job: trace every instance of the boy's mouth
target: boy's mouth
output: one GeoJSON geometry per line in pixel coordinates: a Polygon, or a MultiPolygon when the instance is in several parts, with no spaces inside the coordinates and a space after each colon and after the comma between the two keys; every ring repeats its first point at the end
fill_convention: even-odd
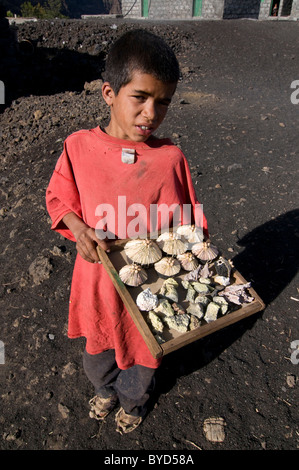
{"type": "Polygon", "coordinates": [[[138,125],[136,126],[140,133],[143,135],[147,136],[151,134],[153,130],[153,128],[148,126],[140,125],[138,125]]]}

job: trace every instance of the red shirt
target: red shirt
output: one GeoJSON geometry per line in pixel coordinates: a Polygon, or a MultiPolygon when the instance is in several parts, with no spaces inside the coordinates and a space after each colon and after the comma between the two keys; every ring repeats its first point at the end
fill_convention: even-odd
{"type": "MultiPolygon", "coordinates": [[[[117,139],[106,134],[99,128],[75,132],[66,139],[63,152],[57,163],[46,193],[47,208],[53,223],[51,228],[70,240],[75,241],[73,234],[62,222],[62,218],[69,212],[74,212],[90,227],[96,228],[100,220],[98,208],[107,203],[113,210],[113,220],[108,219],[108,228],[119,238],[126,238],[124,231],[124,213],[127,227],[134,225],[136,214],[128,216],[119,201],[126,202],[126,209],[135,204],[140,204],[147,209],[147,219],[144,223],[148,231],[150,230],[150,204],[158,204],[189,204],[193,208],[198,204],[192,182],[188,164],[182,152],[168,139],[150,139],[144,143],[117,139]],[[121,157],[123,148],[135,149],[135,164],[122,163],[121,157]]],[[[68,334],[69,338],[86,337],[86,351],[91,354],[96,354],[108,349],[115,349],[117,363],[119,368],[126,369],[136,364],[154,368],[158,367],[160,360],[153,357],[119,296],[103,266],[87,262],[77,255],[73,275],[70,298],[68,334]]],[[[203,215],[203,229],[207,235],[207,224],[203,215]]]]}

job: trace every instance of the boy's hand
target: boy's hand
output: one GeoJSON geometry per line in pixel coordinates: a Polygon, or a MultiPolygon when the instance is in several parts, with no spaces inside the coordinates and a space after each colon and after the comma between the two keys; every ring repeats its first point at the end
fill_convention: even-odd
{"type": "Polygon", "coordinates": [[[71,230],[76,240],[76,247],[78,252],[83,259],[89,262],[94,263],[100,262],[96,249],[97,245],[99,245],[105,250],[109,250],[108,243],[103,240],[101,240],[96,237],[95,230],[84,223],[76,214],[72,213],[68,213],[63,217],[63,221],[67,227],[71,230]]]}
{"type": "Polygon", "coordinates": [[[76,237],[75,237],[77,241],[76,246],[77,250],[81,257],[87,261],[92,263],[99,262],[99,258],[96,250],[96,246],[99,245],[105,250],[107,250],[108,246],[106,242],[97,238],[95,234],[95,230],[89,227],[85,227],[80,231],[78,233],[76,237]]]}

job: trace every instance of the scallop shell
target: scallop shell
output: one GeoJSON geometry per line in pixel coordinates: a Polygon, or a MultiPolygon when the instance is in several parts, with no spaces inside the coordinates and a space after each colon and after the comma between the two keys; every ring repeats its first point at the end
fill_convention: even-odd
{"type": "Polygon", "coordinates": [[[195,244],[192,248],[192,252],[195,256],[201,260],[205,261],[212,260],[216,258],[218,254],[218,249],[213,245],[209,242],[200,242],[195,244]]]}
{"type": "Polygon", "coordinates": [[[189,243],[193,243],[202,242],[203,240],[203,233],[202,229],[200,229],[193,224],[194,225],[183,225],[177,228],[176,232],[180,235],[184,237],[189,243]]]}
{"type": "Polygon", "coordinates": [[[124,247],[125,252],[128,258],[134,262],[143,265],[150,265],[156,262],[162,258],[162,253],[159,247],[155,241],[150,239],[136,239],[132,240],[129,240],[124,247]]]}
{"type": "Polygon", "coordinates": [[[174,258],[170,257],[164,257],[159,261],[154,264],[154,267],[157,272],[163,276],[168,277],[174,276],[174,275],[178,274],[181,268],[179,261],[174,258]]]}
{"type": "Polygon", "coordinates": [[[158,299],[157,295],[153,294],[150,289],[151,288],[147,288],[139,294],[138,295],[136,299],[136,303],[139,309],[143,311],[149,311],[154,309],[158,304],[158,299]]]}
{"type": "Polygon", "coordinates": [[[157,238],[157,242],[158,246],[162,249],[162,251],[170,255],[175,256],[182,254],[187,251],[188,247],[188,243],[184,242],[180,237],[178,234],[170,232],[166,232],[162,234],[157,238]]]}
{"type": "Polygon", "coordinates": [[[120,279],[127,285],[135,287],[140,285],[146,281],[148,276],[144,269],[142,267],[135,264],[130,264],[132,265],[126,265],[120,269],[119,274],[120,279]]]}
{"type": "Polygon", "coordinates": [[[182,254],[177,256],[177,258],[180,262],[182,267],[185,271],[191,271],[195,270],[198,266],[198,261],[194,255],[190,252],[186,252],[182,254]]]}

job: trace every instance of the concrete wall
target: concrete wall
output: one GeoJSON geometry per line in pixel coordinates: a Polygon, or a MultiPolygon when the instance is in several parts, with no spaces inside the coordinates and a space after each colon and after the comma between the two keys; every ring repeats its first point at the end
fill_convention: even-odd
{"type": "MultiPolygon", "coordinates": [[[[287,17],[283,16],[283,8],[284,2],[292,0],[281,0],[277,18],[270,15],[272,0],[202,0],[201,5],[201,18],[206,19],[215,20],[219,19],[246,18],[259,19],[263,20],[268,19],[299,18],[299,0],[293,0],[291,14],[287,17]]],[[[148,19],[189,19],[193,18],[193,0],[148,0],[148,19]]],[[[142,17],[142,0],[122,0],[122,15],[126,17],[137,18],[142,17]]]]}

